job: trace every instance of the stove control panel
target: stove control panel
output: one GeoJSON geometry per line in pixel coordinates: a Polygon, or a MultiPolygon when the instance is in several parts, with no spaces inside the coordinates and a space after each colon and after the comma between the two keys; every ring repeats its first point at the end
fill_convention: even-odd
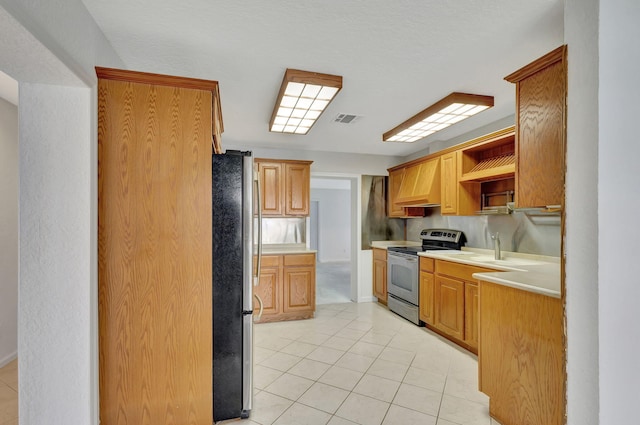
{"type": "Polygon", "coordinates": [[[445,229],[423,229],[420,234],[422,239],[425,241],[437,241],[446,242],[459,243],[461,238],[464,235],[462,231],[457,230],[445,229]]]}

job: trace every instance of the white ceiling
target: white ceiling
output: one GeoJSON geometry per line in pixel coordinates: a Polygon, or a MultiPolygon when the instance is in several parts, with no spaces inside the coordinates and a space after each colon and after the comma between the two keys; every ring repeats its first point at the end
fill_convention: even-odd
{"type": "Polygon", "coordinates": [[[426,148],[431,141],[449,139],[515,113],[515,89],[503,77],[563,43],[563,0],[305,0],[182,0],[82,0],[129,69],[216,80],[220,83],[224,124],[223,142],[224,146],[300,149],[404,156],[426,148]],[[285,68],[294,68],[343,76],[343,89],[306,136],[268,133],[268,123],[285,68]],[[453,91],[495,96],[495,107],[413,144],[382,143],[381,134],[453,91]],[[332,122],[337,113],[361,115],[361,119],[350,125],[332,122]]]}

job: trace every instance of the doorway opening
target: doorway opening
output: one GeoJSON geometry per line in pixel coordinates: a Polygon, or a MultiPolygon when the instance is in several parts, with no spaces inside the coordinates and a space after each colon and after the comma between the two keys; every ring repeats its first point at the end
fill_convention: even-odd
{"type": "Polygon", "coordinates": [[[357,299],[355,295],[356,291],[353,248],[356,243],[353,239],[355,223],[353,221],[355,209],[353,191],[354,185],[351,177],[325,175],[321,176],[313,175],[311,179],[310,245],[312,249],[317,250],[316,278],[316,304],[327,304],[346,303],[357,299]]]}

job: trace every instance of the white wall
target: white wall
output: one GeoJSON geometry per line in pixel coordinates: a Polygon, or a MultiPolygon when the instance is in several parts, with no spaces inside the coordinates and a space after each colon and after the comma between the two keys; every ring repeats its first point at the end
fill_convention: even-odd
{"type": "Polygon", "coordinates": [[[20,82],[19,130],[20,162],[20,232],[18,328],[19,374],[19,409],[21,425],[47,424],[98,424],[97,357],[97,305],[96,178],[97,174],[95,65],[124,67],[104,36],[79,0],[56,2],[0,0],[0,68],[20,82]]]}
{"type": "Polygon", "coordinates": [[[88,89],[24,83],[20,87],[20,113],[22,117],[41,117],[37,121],[20,119],[20,277],[19,344],[20,420],[22,424],[69,423],[90,423],[92,386],[91,377],[91,331],[92,291],[91,270],[92,257],[91,218],[91,95],[88,89]],[[74,125],[70,126],[69,117],[74,117],[74,125]]]}
{"type": "MultiPolygon", "coordinates": [[[[567,417],[569,425],[594,425],[599,423],[599,413],[598,285],[598,202],[598,174],[604,171],[598,169],[598,0],[565,0],[565,42],[568,46],[567,147],[566,202],[566,236],[565,240],[566,266],[565,288],[566,292],[567,363],[567,417]]],[[[602,424],[635,423],[635,414],[626,421],[603,421],[602,424]]],[[[628,207],[627,200],[630,192],[624,195],[624,208],[628,207]]],[[[623,254],[624,250],[615,248],[615,255],[623,254]]],[[[623,206],[618,198],[616,207],[623,206]]]]}
{"type": "Polygon", "coordinates": [[[18,328],[17,319],[18,293],[18,133],[18,111],[16,106],[0,98],[0,368],[4,365],[15,358],[17,354],[17,332],[18,328]]]}
{"type": "Polygon", "coordinates": [[[638,323],[638,301],[640,297],[640,264],[637,245],[640,238],[638,219],[640,203],[638,160],[640,156],[640,144],[638,140],[638,126],[640,89],[637,82],[640,71],[640,49],[638,43],[640,39],[640,3],[636,0],[609,0],[600,2],[599,61],[598,196],[598,244],[599,344],[600,424],[637,423],[640,398],[640,368],[637,363],[640,350],[640,327],[638,323]]]}
{"type": "Polygon", "coordinates": [[[311,200],[319,201],[318,222],[318,227],[319,231],[318,240],[318,261],[323,262],[348,262],[351,258],[351,195],[350,190],[338,189],[327,189],[311,188],[311,200]]]}

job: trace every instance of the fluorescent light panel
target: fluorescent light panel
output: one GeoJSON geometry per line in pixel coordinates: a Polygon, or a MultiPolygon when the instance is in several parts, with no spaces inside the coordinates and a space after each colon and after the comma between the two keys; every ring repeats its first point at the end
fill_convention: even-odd
{"type": "Polygon", "coordinates": [[[404,122],[393,129],[383,134],[383,141],[412,143],[474,115],[493,106],[495,99],[491,96],[486,96],[454,92],[404,122]]]}
{"type": "Polygon", "coordinates": [[[269,126],[271,132],[277,132],[299,134],[306,134],[342,87],[342,77],[333,75],[291,69],[287,69],[273,110],[269,126]]]}

